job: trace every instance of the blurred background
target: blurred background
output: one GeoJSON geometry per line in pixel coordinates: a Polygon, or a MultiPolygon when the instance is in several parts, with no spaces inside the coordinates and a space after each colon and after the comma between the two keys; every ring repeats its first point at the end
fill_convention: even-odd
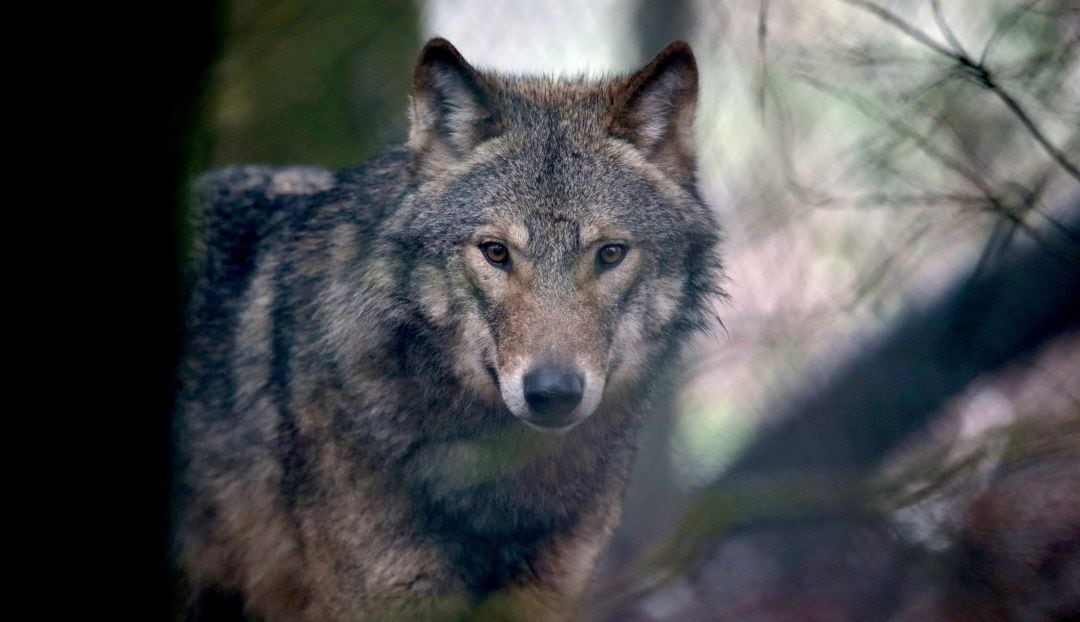
{"type": "MultiPolygon", "coordinates": [[[[446,36],[474,64],[503,71],[601,75],[633,70],[677,38],[690,41],[702,72],[697,134],[701,189],[726,229],[727,301],[716,306],[724,326],[694,343],[674,405],[650,422],[620,531],[600,568],[586,617],[598,620],[1066,619],[1080,614],[1080,62],[1080,7],[1075,0],[835,0],[811,3],[788,0],[557,0],[501,2],[474,0],[232,0],[213,5],[198,25],[208,33],[204,56],[193,57],[189,115],[178,123],[176,189],[201,170],[234,163],[303,163],[335,168],[354,166],[405,136],[407,99],[415,58],[427,37],[446,36]]],[[[188,244],[182,215],[176,221],[180,257],[188,244]]]]}

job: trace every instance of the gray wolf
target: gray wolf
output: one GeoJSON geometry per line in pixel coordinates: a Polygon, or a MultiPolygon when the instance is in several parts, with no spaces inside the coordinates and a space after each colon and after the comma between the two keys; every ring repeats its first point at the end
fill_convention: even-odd
{"type": "Polygon", "coordinates": [[[563,619],[570,617],[617,519],[640,423],[687,337],[713,320],[711,298],[720,293],[719,226],[696,190],[693,123],[698,73],[689,45],[675,42],[637,73],[600,80],[515,77],[476,70],[446,40],[434,39],[425,46],[415,71],[409,140],[363,167],[334,174],[317,168],[236,167],[208,174],[198,184],[202,229],[178,409],[180,467],[178,561],[189,593],[187,619],[249,618],[269,620],[486,619],[563,619]]]}

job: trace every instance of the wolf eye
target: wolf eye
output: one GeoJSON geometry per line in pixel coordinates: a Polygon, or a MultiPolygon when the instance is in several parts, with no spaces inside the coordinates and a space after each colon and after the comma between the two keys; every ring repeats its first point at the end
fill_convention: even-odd
{"type": "Polygon", "coordinates": [[[626,250],[626,246],[622,244],[609,244],[600,248],[597,254],[597,259],[598,263],[601,268],[610,268],[619,264],[625,256],[626,250]]]}
{"type": "Polygon", "coordinates": [[[497,267],[504,268],[508,266],[509,262],[509,252],[506,246],[497,242],[487,242],[480,245],[481,250],[488,261],[497,267]]]}

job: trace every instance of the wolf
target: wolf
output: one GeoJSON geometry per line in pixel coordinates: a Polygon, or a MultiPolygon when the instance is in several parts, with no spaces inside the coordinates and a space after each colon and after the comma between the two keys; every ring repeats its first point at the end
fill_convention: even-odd
{"type": "Polygon", "coordinates": [[[597,559],[618,521],[621,497],[635,453],[635,437],[688,337],[716,320],[713,302],[721,293],[720,226],[697,190],[693,127],[698,85],[697,65],[689,45],[676,41],[637,72],[603,79],[526,77],[476,70],[447,40],[433,39],[424,47],[415,70],[408,141],[359,168],[335,173],[316,168],[241,166],[210,173],[197,182],[201,230],[178,403],[179,515],[175,538],[188,619],[336,620],[563,619],[573,616],[597,559]]]}

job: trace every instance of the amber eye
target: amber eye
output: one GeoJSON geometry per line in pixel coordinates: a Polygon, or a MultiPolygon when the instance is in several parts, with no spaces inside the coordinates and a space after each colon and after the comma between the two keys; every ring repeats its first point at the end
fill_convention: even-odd
{"type": "Polygon", "coordinates": [[[498,267],[504,268],[509,265],[509,252],[506,246],[497,242],[487,242],[479,245],[485,257],[489,262],[498,267]]]}
{"type": "Polygon", "coordinates": [[[605,268],[610,268],[619,264],[625,256],[626,252],[626,246],[622,244],[609,244],[600,248],[597,255],[597,260],[600,267],[605,268]]]}

